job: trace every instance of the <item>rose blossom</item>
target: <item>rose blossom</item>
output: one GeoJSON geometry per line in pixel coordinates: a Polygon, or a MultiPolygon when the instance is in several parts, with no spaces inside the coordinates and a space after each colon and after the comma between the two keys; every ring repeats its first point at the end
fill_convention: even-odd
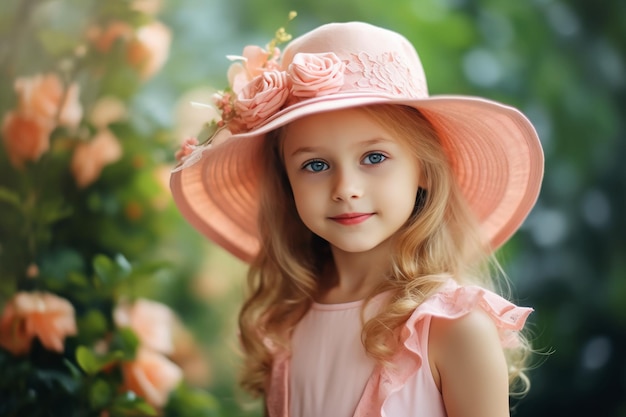
{"type": "Polygon", "coordinates": [[[87,37],[91,42],[96,50],[102,53],[109,53],[115,42],[119,40],[126,41],[132,37],[133,33],[133,28],[126,22],[115,20],[108,23],[105,28],[94,26],[90,27],[87,31],[87,37]]]}
{"type": "Polygon", "coordinates": [[[31,77],[21,77],[16,80],[14,85],[18,98],[18,111],[22,113],[29,114],[51,121],[58,121],[59,124],[69,127],[76,127],[80,122],[83,111],[78,98],[79,94],[79,88],[77,84],[73,83],[65,89],[62,82],[56,74],[42,74],[31,77]]]}
{"type": "Polygon", "coordinates": [[[132,9],[152,16],[156,15],[162,9],[162,5],[163,1],[161,0],[133,0],[131,4],[132,9]]]}
{"type": "Polygon", "coordinates": [[[0,346],[17,355],[28,352],[33,338],[37,337],[45,348],[58,352],[64,352],[64,337],[77,334],[74,309],[68,301],[53,294],[38,292],[19,292],[5,305],[0,322],[0,346]]]}
{"type": "Polygon", "coordinates": [[[265,72],[246,85],[238,95],[235,104],[236,113],[246,128],[251,129],[278,111],[288,98],[289,90],[286,72],[273,70],[265,72]]]}
{"type": "Polygon", "coordinates": [[[292,92],[293,96],[307,98],[321,96],[337,92],[342,88],[344,81],[344,76],[345,64],[333,53],[315,54],[303,53],[299,53],[294,56],[292,63],[289,65],[288,72],[292,85],[292,92]]]}
{"type": "Polygon", "coordinates": [[[229,67],[227,75],[231,88],[235,93],[239,93],[245,85],[264,72],[270,70],[278,70],[279,66],[277,61],[280,54],[280,49],[275,47],[272,54],[259,46],[253,45],[249,45],[244,48],[242,56],[228,56],[228,58],[241,60],[244,63],[238,62],[233,64],[229,67]]]}
{"type": "Polygon", "coordinates": [[[71,164],[71,171],[79,188],[83,188],[94,182],[100,175],[103,168],[107,165],[115,162],[121,158],[122,154],[122,148],[117,139],[109,130],[103,129],[98,132],[90,142],[79,143],[76,147],[73,154],[71,164]]]}
{"type": "Polygon", "coordinates": [[[49,138],[53,128],[53,124],[46,120],[35,116],[14,112],[9,112],[4,118],[2,125],[2,131],[3,141],[10,161],[13,166],[19,169],[23,168],[25,161],[36,161],[40,158],[42,154],[48,151],[50,144],[49,138]]]}
{"type": "Polygon", "coordinates": [[[126,362],[122,363],[122,371],[124,379],[124,387],[132,391],[139,396],[143,398],[151,405],[158,408],[164,406],[167,402],[169,394],[180,382],[183,376],[181,369],[163,355],[145,348],[137,348],[136,356],[134,361],[126,362]]]}
{"type": "Polygon", "coordinates": [[[111,124],[125,118],[127,111],[126,107],[123,101],[118,98],[111,96],[105,96],[96,101],[89,115],[89,120],[95,127],[100,129],[108,127],[111,124]]]}
{"type": "Polygon", "coordinates": [[[114,311],[114,318],[115,322],[118,327],[129,327],[134,331],[142,345],[146,347],[165,354],[170,354],[173,350],[173,335],[174,315],[170,309],[165,305],[157,302],[144,299],[138,299],[132,304],[120,304],[114,311]]]}
{"type": "Polygon", "coordinates": [[[158,21],[154,21],[151,23],[141,27],[136,31],[134,38],[130,40],[127,49],[127,57],[129,64],[138,71],[142,79],[147,79],[160,70],[167,60],[171,41],[171,32],[168,27],[158,21]]]}

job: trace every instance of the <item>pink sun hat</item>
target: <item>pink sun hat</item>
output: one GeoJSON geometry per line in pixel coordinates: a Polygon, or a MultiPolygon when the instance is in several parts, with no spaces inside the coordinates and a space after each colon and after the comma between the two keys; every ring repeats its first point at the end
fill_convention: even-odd
{"type": "Polygon", "coordinates": [[[260,149],[266,134],[297,119],[316,113],[375,104],[394,104],[415,107],[433,125],[442,143],[463,196],[478,220],[488,245],[495,250],[508,240],[521,225],[537,200],[543,175],[543,153],[539,139],[530,121],[515,108],[482,98],[456,95],[429,96],[424,71],[417,53],[411,43],[398,33],[362,22],[348,22],[323,25],[291,41],[281,55],[272,47],[270,53],[255,47],[248,47],[243,51],[249,60],[232,66],[230,73],[232,93],[224,96],[219,106],[222,110],[221,129],[206,143],[196,147],[182,159],[171,175],[171,188],[174,200],[181,213],[198,231],[242,260],[250,262],[259,250],[257,223],[259,204],[260,149]]]}

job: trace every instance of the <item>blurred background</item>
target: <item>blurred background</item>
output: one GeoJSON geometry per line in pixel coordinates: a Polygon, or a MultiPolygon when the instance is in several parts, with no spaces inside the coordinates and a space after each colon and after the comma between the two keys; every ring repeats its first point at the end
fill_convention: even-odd
{"type": "Polygon", "coordinates": [[[501,257],[519,303],[536,309],[529,319],[535,348],[550,354],[537,355],[530,394],[515,403],[514,416],[626,416],[626,148],[626,1],[490,0],[313,0],[264,2],[251,0],[3,0],[0,6],[0,115],[4,118],[0,154],[0,305],[10,305],[17,292],[48,291],[70,301],[76,313],[77,334],[68,336],[63,351],[52,353],[37,339],[26,354],[0,348],[0,415],[148,415],[156,409],[165,415],[261,416],[259,405],[235,388],[237,367],[236,314],[240,301],[246,265],[203,239],[183,221],[172,204],[167,183],[175,152],[186,137],[197,134],[213,113],[189,104],[193,101],[209,103],[214,92],[226,86],[227,55],[240,55],[245,44],[266,45],[280,26],[296,36],[326,22],[362,20],[400,32],[413,42],[425,67],[431,94],[479,95],[521,108],[536,126],[545,151],[546,171],[540,199],[518,234],[502,250],[501,257]],[[131,396],[118,396],[128,384],[123,366],[135,358],[143,338],[124,335],[113,311],[123,300],[148,299],[167,307],[178,322],[177,340],[186,342],[167,357],[183,371],[186,389],[171,390],[168,402],[147,401],[153,408],[144,408],[131,396]],[[61,87],[39,100],[36,85],[54,86],[54,76],[61,87]],[[32,115],[34,110],[53,114],[48,125],[32,115]],[[287,24],[287,14],[293,9],[299,15],[287,24]],[[35,77],[53,73],[47,84],[35,77]],[[102,339],[108,342],[105,352],[97,349],[102,339]],[[67,401],[83,405],[68,411],[67,401]]]}

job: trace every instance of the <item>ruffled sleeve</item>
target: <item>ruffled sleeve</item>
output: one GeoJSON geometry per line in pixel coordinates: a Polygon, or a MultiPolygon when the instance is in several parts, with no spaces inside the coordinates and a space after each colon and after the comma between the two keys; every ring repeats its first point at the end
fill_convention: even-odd
{"type": "Polygon", "coordinates": [[[430,297],[418,306],[402,328],[401,335],[403,346],[393,357],[391,366],[378,366],[367,384],[360,402],[353,417],[360,417],[381,416],[383,405],[390,395],[402,388],[408,379],[412,377],[428,359],[422,357],[419,335],[416,333],[420,323],[427,318],[438,317],[450,319],[458,319],[478,308],[486,312],[493,320],[498,330],[503,347],[515,347],[519,342],[518,331],[522,329],[528,316],[534,310],[531,308],[519,307],[498,295],[492,292],[477,286],[460,286],[453,281],[449,281],[441,291],[430,297]]]}

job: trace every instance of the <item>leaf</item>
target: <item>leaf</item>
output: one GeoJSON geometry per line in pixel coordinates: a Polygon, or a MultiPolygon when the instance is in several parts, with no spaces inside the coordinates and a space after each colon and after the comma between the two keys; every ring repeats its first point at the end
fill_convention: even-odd
{"type": "Polygon", "coordinates": [[[98,255],[94,258],[93,265],[96,275],[105,286],[115,285],[120,280],[127,277],[132,272],[132,266],[124,256],[120,254],[116,255],[114,260],[104,255],[98,255]]]}
{"type": "Polygon", "coordinates": [[[182,383],[171,393],[165,409],[164,415],[182,417],[217,417],[221,415],[219,403],[215,397],[204,390],[192,388],[182,383]]]}
{"type": "Polygon", "coordinates": [[[94,342],[103,336],[106,332],[108,328],[108,323],[106,318],[102,312],[95,309],[90,309],[78,322],[79,334],[81,342],[89,344],[90,342],[94,342]]]}
{"type": "Polygon", "coordinates": [[[31,377],[40,381],[53,390],[59,387],[64,391],[68,393],[76,393],[80,387],[80,378],[76,378],[73,374],[69,374],[55,370],[41,369],[35,369],[31,376],[31,377]]]}
{"type": "Polygon", "coordinates": [[[112,416],[156,416],[158,412],[142,398],[138,396],[132,391],[126,391],[115,398],[110,410],[112,416]]]}
{"type": "Polygon", "coordinates": [[[97,277],[106,285],[107,285],[113,282],[115,277],[115,266],[111,259],[104,255],[95,255],[93,262],[93,267],[97,277]]]}
{"type": "Polygon", "coordinates": [[[46,200],[37,205],[35,213],[40,223],[44,225],[48,225],[73,215],[73,210],[71,206],[67,205],[66,201],[61,198],[52,200],[46,200]]]}
{"type": "Polygon", "coordinates": [[[124,352],[116,350],[104,355],[98,355],[85,346],[81,345],[76,349],[76,358],[79,365],[87,374],[94,375],[101,371],[105,367],[121,360],[124,358],[124,352]]]}
{"type": "Polygon", "coordinates": [[[115,261],[116,265],[118,265],[120,270],[126,275],[130,273],[132,269],[132,267],[128,260],[121,254],[117,254],[115,257],[115,261]]]}
{"type": "Polygon", "coordinates": [[[101,379],[96,379],[92,385],[89,391],[89,403],[93,409],[100,409],[105,407],[111,400],[113,392],[112,388],[105,380],[101,379]]]}
{"type": "Polygon", "coordinates": [[[5,202],[16,207],[16,208],[21,209],[21,202],[20,198],[18,194],[5,187],[0,187],[0,202],[5,202]]]}
{"type": "Polygon", "coordinates": [[[121,327],[115,332],[111,341],[111,348],[123,352],[124,359],[128,359],[129,360],[134,358],[136,353],[137,348],[139,345],[139,340],[136,334],[131,328],[127,327],[121,327]]]}

